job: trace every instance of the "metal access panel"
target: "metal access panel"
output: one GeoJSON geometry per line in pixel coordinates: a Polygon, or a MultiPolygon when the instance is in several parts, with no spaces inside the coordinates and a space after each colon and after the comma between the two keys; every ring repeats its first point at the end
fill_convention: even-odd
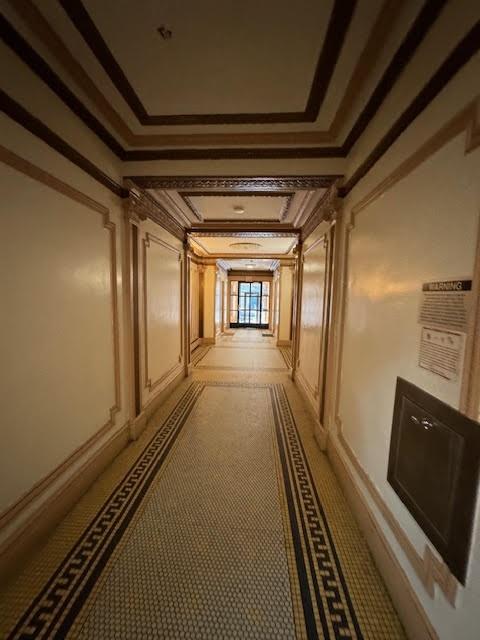
{"type": "Polygon", "coordinates": [[[478,485],[480,458],[480,424],[411,383],[401,378],[397,379],[388,468],[388,481],[444,560],[454,575],[461,583],[465,584],[478,485]]]}

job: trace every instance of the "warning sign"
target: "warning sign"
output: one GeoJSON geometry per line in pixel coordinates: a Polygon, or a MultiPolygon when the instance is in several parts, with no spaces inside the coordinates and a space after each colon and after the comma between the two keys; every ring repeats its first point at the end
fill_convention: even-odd
{"type": "Polygon", "coordinates": [[[438,330],[434,328],[426,327],[422,327],[420,345],[419,366],[443,377],[449,380],[457,380],[460,374],[463,360],[464,344],[464,335],[460,333],[438,330]]]}
{"type": "Polygon", "coordinates": [[[472,279],[453,279],[450,280],[430,282],[422,284],[422,297],[419,318],[419,324],[438,327],[453,331],[467,332],[468,316],[472,286],[472,279]]]}

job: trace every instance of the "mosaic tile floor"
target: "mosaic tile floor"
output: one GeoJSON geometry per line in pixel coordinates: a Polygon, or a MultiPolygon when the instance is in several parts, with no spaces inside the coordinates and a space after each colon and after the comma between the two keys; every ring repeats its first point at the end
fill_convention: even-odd
{"type": "MultiPolygon", "coordinates": [[[[105,639],[115,638],[260,639],[360,638],[397,640],[405,636],[384,587],[325,456],[315,446],[309,413],[283,366],[285,373],[258,369],[250,372],[201,367],[177,388],[153,418],[139,440],[126,448],[90,489],[18,576],[1,594],[0,638],[60,638],[105,639]]],[[[235,367],[239,342],[250,342],[250,350],[262,351],[269,339],[239,335],[226,338],[219,344],[235,367]]]]}

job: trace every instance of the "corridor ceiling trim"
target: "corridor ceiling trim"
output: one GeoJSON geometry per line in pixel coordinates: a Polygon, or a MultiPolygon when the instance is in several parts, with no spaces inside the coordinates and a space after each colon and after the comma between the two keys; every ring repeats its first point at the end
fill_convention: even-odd
{"type": "MultiPolygon", "coordinates": [[[[285,198],[286,202],[279,213],[279,221],[283,222],[288,216],[292,201],[295,193],[290,191],[265,191],[232,190],[228,191],[179,191],[180,196],[190,210],[199,221],[203,221],[204,216],[191,199],[195,197],[218,197],[223,198],[246,197],[252,197],[285,198]]],[[[216,219],[216,222],[228,222],[230,219],[216,219]]],[[[244,221],[250,223],[254,221],[249,219],[244,221]]],[[[256,221],[264,221],[257,218],[256,221]]]]}
{"type": "Polygon", "coordinates": [[[248,124],[299,122],[315,122],[324,99],[357,4],[357,0],[335,0],[330,17],[324,41],[320,51],[306,106],[303,111],[293,112],[189,114],[155,115],[149,114],[107,44],[81,0],[59,0],[60,4],[99,62],[140,123],[145,126],[160,125],[248,124]]]}
{"type": "Polygon", "coordinates": [[[126,177],[140,187],[146,189],[181,190],[202,190],[202,195],[209,194],[211,190],[220,190],[231,189],[237,191],[258,192],[267,191],[271,193],[284,190],[306,190],[326,188],[344,176],[337,174],[328,174],[320,175],[243,176],[209,176],[205,175],[191,176],[177,176],[133,175],[126,177]]]}
{"type": "MultiPolygon", "coordinates": [[[[366,128],[445,5],[445,0],[426,0],[364,108],[351,129],[344,144],[339,147],[310,147],[219,149],[174,149],[130,150],[122,148],[120,144],[95,116],[71,91],[42,57],[38,55],[15,29],[9,24],[10,35],[6,42],[12,49],[49,88],[122,160],[133,161],[162,159],[259,158],[345,157],[366,128]]],[[[158,135],[146,136],[134,134],[93,82],[31,0],[6,0],[8,4],[30,28],[67,72],[89,97],[112,126],[131,147],[152,144],[201,144],[201,140],[212,144],[212,135],[229,144],[245,144],[243,136],[250,136],[250,143],[254,140],[251,136],[267,136],[270,144],[274,142],[273,136],[285,136],[278,141],[314,143],[337,134],[333,129],[345,123],[338,119],[339,113],[344,117],[351,107],[345,102],[347,93],[352,98],[359,90],[362,78],[368,76],[368,68],[356,69],[350,80],[345,96],[341,102],[329,131],[252,133],[158,135]]],[[[385,0],[371,34],[385,38],[387,34],[378,30],[378,26],[391,25],[386,19],[395,6],[398,12],[398,3],[385,0]]],[[[368,59],[372,63],[375,44],[370,37],[358,62],[368,59]]]]}

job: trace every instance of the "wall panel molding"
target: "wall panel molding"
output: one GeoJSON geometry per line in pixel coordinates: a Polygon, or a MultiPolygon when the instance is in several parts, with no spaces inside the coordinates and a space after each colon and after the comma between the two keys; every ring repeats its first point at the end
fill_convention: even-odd
{"type": "Polygon", "coordinates": [[[115,195],[122,198],[126,197],[128,193],[125,189],[72,146],[59,135],[53,131],[44,123],[38,118],[32,114],[4,91],[0,89],[0,107],[12,120],[16,122],[68,160],[77,166],[109,190],[115,195]]]}
{"type": "Polygon", "coordinates": [[[143,311],[144,371],[144,387],[151,392],[167,381],[176,373],[178,368],[181,364],[184,353],[183,342],[184,344],[183,331],[183,305],[182,296],[184,288],[183,283],[183,276],[184,264],[182,251],[147,231],[143,240],[143,262],[142,266],[143,294],[143,311]],[[160,246],[176,255],[180,264],[179,275],[180,299],[180,342],[178,360],[171,368],[154,381],[152,381],[149,369],[148,327],[148,310],[147,257],[147,251],[153,244],[160,246]]]}
{"type": "MultiPolygon", "coordinates": [[[[92,81],[90,77],[72,55],[66,45],[37,8],[30,0],[8,0],[11,7],[42,42],[69,75],[86,94],[118,135],[130,146],[137,147],[156,146],[241,145],[321,144],[334,142],[352,110],[355,100],[382,50],[401,9],[400,3],[390,0],[385,0],[379,11],[374,24],[357,63],[330,127],[325,130],[310,132],[238,133],[226,134],[135,134],[92,81]]],[[[363,131],[393,86],[420,43],[436,20],[445,2],[441,0],[426,0],[409,31],[391,61],[387,70],[355,123],[350,135],[363,131]]],[[[28,57],[25,62],[29,64],[28,57]]]]}
{"type": "MultiPolygon", "coordinates": [[[[435,594],[435,583],[439,586],[448,602],[455,607],[458,583],[445,564],[426,543],[423,555],[419,554],[389,508],[348,442],[343,431],[343,422],[340,413],[340,391],[342,371],[344,338],[348,303],[347,289],[348,283],[350,238],[356,227],[358,215],[383,194],[407,176],[440,149],[458,135],[465,134],[465,154],[469,153],[480,145],[480,129],[478,123],[478,101],[473,101],[452,118],[429,139],[406,159],[388,176],[352,207],[346,229],[343,264],[339,341],[335,389],[335,419],[338,440],[342,454],[349,462],[361,480],[363,485],[387,524],[429,596],[433,598],[435,594]]],[[[466,365],[469,369],[469,375],[465,376],[462,383],[461,398],[468,398],[470,394],[465,389],[465,385],[473,385],[479,366],[478,359],[466,357],[466,365]]],[[[475,273],[475,288],[478,300],[479,274],[475,273]]],[[[479,348],[478,330],[475,334],[475,350],[479,348]]],[[[467,346],[472,353],[474,346],[471,340],[467,346]]],[[[463,410],[468,410],[467,400],[463,400],[463,410]]],[[[477,266],[480,260],[477,254],[477,266]]],[[[476,304],[476,313],[480,312],[476,304]]]]}
{"type": "Polygon", "coordinates": [[[22,512],[36,497],[43,493],[67,470],[82,456],[86,454],[96,443],[100,439],[115,426],[116,415],[121,409],[119,322],[117,283],[116,224],[110,220],[110,212],[108,208],[70,185],[0,145],[0,161],[28,177],[56,191],[62,195],[83,205],[90,210],[101,215],[102,223],[102,228],[107,231],[109,238],[110,269],[111,305],[111,320],[113,351],[114,403],[107,409],[108,419],[95,433],[69,455],[62,463],[41,479],[26,493],[0,515],[0,529],[22,512]]]}

